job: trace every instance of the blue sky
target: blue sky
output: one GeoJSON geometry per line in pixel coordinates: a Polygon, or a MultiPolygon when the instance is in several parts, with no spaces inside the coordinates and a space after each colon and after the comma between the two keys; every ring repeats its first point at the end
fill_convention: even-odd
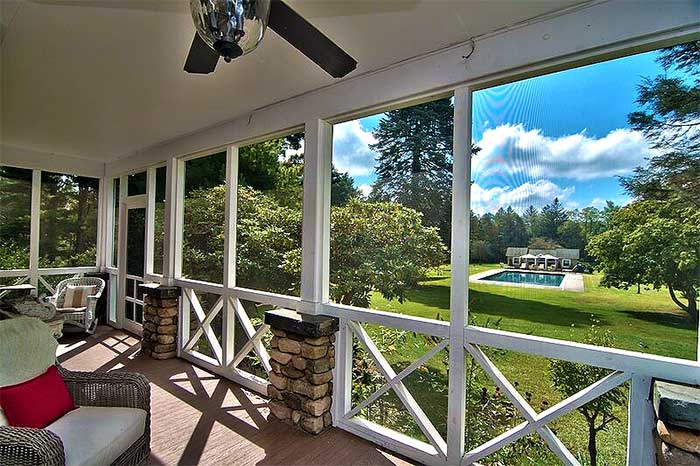
{"type": "MultiPolygon", "coordinates": [[[[521,212],[531,204],[539,208],[557,196],[570,208],[601,207],[606,199],[621,204],[630,201],[618,184],[617,176],[629,174],[636,166],[645,164],[645,158],[653,154],[648,142],[638,133],[628,128],[627,115],[636,109],[637,86],[645,76],[652,77],[664,71],[655,61],[656,52],[650,52],[504,85],[476,92],[473,98],[473,122],[472,139],[483,149],[473,162],[472,209],[479,213],[492,212],[503,206],[511,205],[521,212]]],[[[367,145],[375,141],[371,133],[383,115],[379,114],[334,126],[334,164],[336,168],[353,176],[356,186],[367,192],[375,179],[374,162],[376,156],[367,145]]]]}

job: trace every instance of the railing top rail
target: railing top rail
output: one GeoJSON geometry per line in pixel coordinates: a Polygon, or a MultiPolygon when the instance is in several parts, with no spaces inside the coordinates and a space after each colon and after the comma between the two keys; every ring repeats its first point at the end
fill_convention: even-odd
{"type": "Polygon", "coordinates": [[[196,280],[189,279],[183,278],[173,280],[175,284],[183,288],[189,288],[210,293],[218,294],[222,294],[224,291],[224,287],[222,284],[218,284],[196,280]]]}
{"type": "Polygon", "coordinates": [[[100,269],[96,266],[78,266],[76,267],[65,267],[43,268],[38,268],[38,275],[64,275],[79,273],[83,273],[96,272],[100,269]]]}
{"type": "Polygon", "coordinates": [[[11,277],[16,277],[25,276],[29,275],[29,269],[11,269],[7,270],[0,270],[0,278],[11,277]]]}
{"type": "Polygon", "coordinates": [[[389,312],[366,309],[334,303],[325,303],[323,306],[323,314],[339,317],[346,318],[352,321],[370,323],[394,328],[404,330],[417,332],[422,334],[444,338],[448,338],[450,323],[436,320],[389,312]]]}
{"type": "Polygon", "coordinates": [[[468,326],[465,335],[465,344],[474,344],[525,353],[539,356],[595,366],[689,384],[700,384],[700,366],[699,362],[624,350],[597,346],[549,338],[520,334],[512,332],[468,326]]]}

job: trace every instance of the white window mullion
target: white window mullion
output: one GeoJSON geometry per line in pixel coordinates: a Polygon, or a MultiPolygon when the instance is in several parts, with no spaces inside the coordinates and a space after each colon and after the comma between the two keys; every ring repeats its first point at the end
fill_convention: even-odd
{"type": "Polygon", "coordinates": [[[451,248],[451,268],[452,272],[450,310],[450,332],[448,406],[447,439],[447,456],[449,464],[459,464],[464,454],[465,442],[465,424],[466,394],[464,330],[468,322],[469,243],[471,159],[471,91],[467,87],[455,90],[454,104],[452,223],[451,248]]]}
{"type": "Polygon", "coordinates": [[[332,125],[319,119],[306,122],[305,128],[304,178],[303,185],[302,254],[301,299],[305,303],[304,310],[311,313],[319,313],[319,303],[328,302],[330,227],[330,195],[332,144],[332,125]]]}

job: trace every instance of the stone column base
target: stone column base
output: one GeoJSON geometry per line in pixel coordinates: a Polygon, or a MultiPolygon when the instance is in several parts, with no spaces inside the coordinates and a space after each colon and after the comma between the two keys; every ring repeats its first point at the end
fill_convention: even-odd
{"type": "Polygon", "coordinates": [[[139,287],[144,293],[144,299],[145,303],[143,317],[144,321],[141,345],[141,352],[157,360],[171,359],[177,356],[177,340],[178,316],[180,289],[176,287],[153,284],[144,284],[139,287]]]}
{"type": "Polygon", "coordinates": [[[270,361],[273,371],[270,375],[270,384],[268,388],[270,412],[275,418],[298,427],[311,434],[318,434],[332,425],[331,407],[332,403],[333,369],[335,365],[335,333],[338,329],[338,320],[332,317],[303,315],[291,310],[283,309],[265,312],[265,323],[271,326],[274,335],[271,341],[270,361]]]}

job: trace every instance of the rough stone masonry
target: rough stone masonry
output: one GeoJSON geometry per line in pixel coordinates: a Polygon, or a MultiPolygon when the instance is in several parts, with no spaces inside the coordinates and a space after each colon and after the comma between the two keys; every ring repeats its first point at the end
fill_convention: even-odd
{"type": "Polygon", "coordinates": [[[338,329],[338,320],[332,317],[303,315],[291,310],[282,309],[265,312],[265,323],[271,326],[274,335],[271,341],[270,361],[273,371],[270,375],[270,385],[268,385],[269,407],[271,414],[280,420],[298,427],[311,434],[318,434],[332,425],[331,407],[332,403],[333,370],[335,363],[335,333],[338,329]]]}
{"type": "Polygon", "coordinates": [[[700,388],[656,380],[653,386],[653,403],[657,421],[655,435],[657,462],[658,466],[700,466],[700,388]]]}
{"type": "Polygon", "coordinates": [[[177,321],[180,291],[179,287],[166,286],[155,284],[139,285],[144,294],[143,331],[141,345],[141,352],[155,359],[161,360],[174,358],[177,354],[177,321]]]}

